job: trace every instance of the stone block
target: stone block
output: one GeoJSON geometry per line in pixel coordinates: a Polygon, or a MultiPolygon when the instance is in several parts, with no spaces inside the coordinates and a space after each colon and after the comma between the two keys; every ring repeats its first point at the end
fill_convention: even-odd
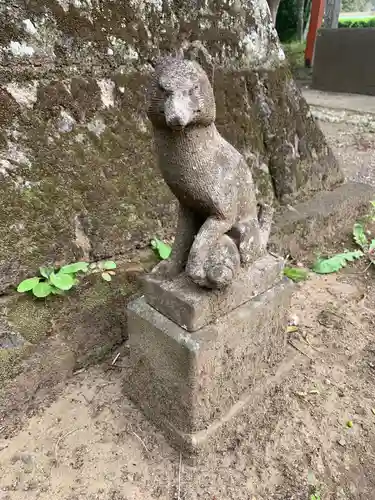
{"type": "Polygon", "coordinates": [[[212,323],[195,332],[188,332],[150,306],[143,296],[128,305],[128,322],[131,375],[125,383],[125,392],[164,433],[169,440],[187,453],[199,452],[225,425],[225,432],[230,432],[230,420],[251,403],[251,392],[256,382],[275,368],[284,355],[287,317],[293,283],[284,277],[277,285],[254,298],[212,323]]]}
{"type": "Polygon", "coordinates": [[[269,245],[271,249],[281,255],[288,254],[297,259],[308,255],[312,257],[318,251],[327,246],[332,246],[332,241],[345,237],[352,232],[352,228],[358,217],[369,211],[369,203],[375,196],[375,187],[366,184],[354,182],[348,182],[331,191],[323,191],[306,201],[298,203],[292,207],[285,207],[275,215],[269,245]]]}
{"type": "Polygon", "coordinates": [[[165,281],[155,278],[151,275],[146,276],[144,283],[145,298],[148,303],[160,312],[186,330],[192,332],[197,330],[216,320],[227,313],[274,286],[281,278],[284,264],[282,260],[268,254],[259,259],[249,269],[242,269],[234,282],[225,291],[215,291],[204,289],[196,285],[183,273],[173,280],[165,281]]]}

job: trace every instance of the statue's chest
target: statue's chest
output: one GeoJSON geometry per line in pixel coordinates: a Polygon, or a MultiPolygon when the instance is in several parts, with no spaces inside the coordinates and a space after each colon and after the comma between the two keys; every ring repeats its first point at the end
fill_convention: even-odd
{"type": "Polygon", "coordinates": [[[208,209],[212,203],[212,186],[214,182],[215,172],[214,160],[206,156],[195,154],[184,154],[174,155],[172,150],[160,157],[160,167],[163,177],[170,188],[175,195],[184,205],[189,206],[193,209],[208,209]]]}

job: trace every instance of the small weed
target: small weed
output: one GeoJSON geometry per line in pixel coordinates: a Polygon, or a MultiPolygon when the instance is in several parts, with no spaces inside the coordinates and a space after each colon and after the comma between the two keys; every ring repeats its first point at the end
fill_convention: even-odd
{"type": "Polygon", "coordinates": [[[17,290],[20,293],[30,293],[38,298],[44,298],[50,295],[63,295],[79,283],[79,276],[97,273],[101,273],[102,278],[106,281],[111,281],[113,275],[115,274],[114,269],[117,267],[115,261],[103,261],[96,263],[78,262],[66,265],[60,268],[48,267],[39,267],[39,276],[34,277],[24,280],[18,285],[17,290]]]}
{"type": "Polygon", "coordinates": [[[294,267],[285,267],[283,272],[285,276],[295,282],[305,281],[308,277],[309,272],[306,269],[294,267]]]}
{"type": "Polygon", "coordinates": [[[160,240],[156,238],[153,238],[150,243],[152,248],[159,258],[161,260],[165,260],[169,258],[172,249],[171,246],[160,240]]]}
{"type": "Polygon", "coordinates": [[[320,493],[316,491],[315,493],[314,491],[314,493],[310,495],[310,500],[322,500],[321,497],[320,493]]]}
{"type": "MultiPolygon", "coordinates": [[[[321,497],[320,489],[314,474],[313,471],[310,470],[308,473],[309,494],[309,500],[322,500],[322,495],[321,497]]],[[[310,391],[310,393],[316,393],[319,391],[312,390],[314,391],[310,391]]]]}
{"type": "Polygon", "coordinates": [[[108,282],[112,281],[112,276],[116,274],[114,270],[117,266],[115,262],[113,261],[99,261],[101,262],[93,263],[89,264],[88,270],[89,274],[92,274],[101,273],[101,275],[102,279],[108,282]]]}
{"type": "Polygon", "coordinates": [[[360,249],[352,251],[347,251],[340,253],[328,258],[324,258],[318,257],[312,268],[313,271],[319,274],[330,274],[338,271],[345,267],[347,263],[365,257],[373,264],[375,264],[375,239],[369,240],[367,236],[370,232],[366,230],[364,223],[367,219],[367,221],[375,222],[375,201],[372,201],[370,211],[364,218],[364,222],[357,222],[354,224],[352,233],[354,241],[360,248],[360,249]]]}

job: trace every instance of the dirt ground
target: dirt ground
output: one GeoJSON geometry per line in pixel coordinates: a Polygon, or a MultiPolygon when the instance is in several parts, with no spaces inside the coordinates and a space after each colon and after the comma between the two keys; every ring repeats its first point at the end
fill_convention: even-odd
{"type": "Polygon", "coordinates": [[[293,361],[293,367],[282,384],[276,387],[270,399],[247,415],[235,441],[223,444],[223,449],[204,466],[196,468],[179,463],[179,454],[168,446],[162,436],[122,394],[122,381],[127,377],[126,351],[122,353],[114,369],[109,362],[76,375],[55,402],[30,419],[18,434],[7,440],[0,440],[0,499],[5,500],[37,499],[42,500],[127,500],[176,499],[180,489],[180,498],[216,500],[233,499],[308,499],[313,487],[318,487],[324,499],[372,499],[375,494],[375,478],[373,472],[375,466],[374,407],[375,359],[374,312],[369,308],[372,304],[372,290],[366,284],[374,279],[357,268],[352,268],[344,275],[325,277],[314,276],[295,292],[290,315],[299,319],[299,330],[290,336],[289,355],[293,361]],[[346,427],[348,420],[353,422],[353,428],[346,427]]]}
{"type": "MultiPolygon", "coordinates": [[[[51,405],[38,407],[20,431],[6,438],[6,429],[0,428],[0,500],[196,500],[309,500],[313,492],[319,492],[321,500],[370,500],[375,498],[375,341],[373,297],[375,290],[375,273],[361,264],[349,268],[339,274],[323,277],[314,275],[296,289],[289,317],[297,319],[298,331],[290,334],[288,348],[289,372],[264,403],[246,414],[235,439],[223,444],[217,455],[208,457],[205,466],[193,467],[181,462],[179,453],[168,446],[163,437],[122,394],[122,383],[128,376],[126,348],[122,350],[115,366],[110,365],[116,351],[106,363],[76,374],[51,405]]],[[[365,129],[342,123],[321,123],[336,153],[343,161],[347,176],[373,183],[371,169],[375,161],[374,134],[365,129]]]]}
{"type": "Polygon", "coordinates": [[[367,123],[355,125],[346,122],[339,111],[330,111],[330,117],[337,117],[338,121],[334,122],[328,121],[319,121],[319,124],[329,141],[333,149],[336,156],[341,162],[344,172],[348,179],[359,182],[370,184],[375,186],[375,113],[373,116],[373,123],[369,124],[367,123]]]}

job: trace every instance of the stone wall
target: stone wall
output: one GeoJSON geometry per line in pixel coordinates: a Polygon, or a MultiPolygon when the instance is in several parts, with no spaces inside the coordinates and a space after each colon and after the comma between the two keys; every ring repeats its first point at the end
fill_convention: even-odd
{"type": "Polygon", "coordinates": [[[0,293],[42,264],[80,259],[94,259],[125,254],[132,248],[145,246],[153,235],[165,236],[172,233],[175,205],[154,166],[150,128],[145,115],[144,92],[152,62],[160,53],[182,51],[199,60],[207,69],[214,84],[218,106],[218,124],[222,132],[244,152],[255,175],[261,196],[280,201],[289,201],[337,184],[343,179],[340,170],[297,87],[292,80],[270,19],[266,1],[184,0],[126,0],[0,0],[0,196],[3,204],[0,213],[0,293]]]}
{"type": "Polygon", "coordinates": [[[339,29],[321,29],[318,34],[315,51],[313,70],[313,87],[320,90],[363,94],[368,95],[375,95],[375,66],[373,62],[373,52],[375,45],[375,28],[341,28],[339,29]]]}

